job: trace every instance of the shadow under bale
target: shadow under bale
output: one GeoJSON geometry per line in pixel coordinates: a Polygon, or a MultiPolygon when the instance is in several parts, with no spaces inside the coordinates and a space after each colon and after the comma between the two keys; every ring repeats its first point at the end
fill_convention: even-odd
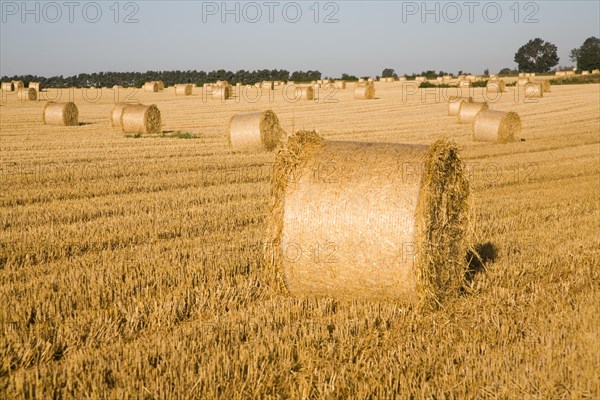
{"type": "Polygon", "coordinates": [[[465,275],[465,280],[470,283],[474,280],[475,276],[485,270],[487,264],[495,262],[498,252],[497,246],[490,242],[476,244],[474,248],[467,251],[466,260],[468,266],[465,275]]]}

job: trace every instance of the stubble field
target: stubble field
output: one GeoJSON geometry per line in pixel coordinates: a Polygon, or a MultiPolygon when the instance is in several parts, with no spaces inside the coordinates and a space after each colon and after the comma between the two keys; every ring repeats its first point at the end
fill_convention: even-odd
{"type": "MultiPolygon", "coordinates": [[[[108,128],[108,116],[115,98],[113,90],[104,89],[96,103],[85,100],[81,88],[72,92],[83,124],[78,127],[43,126],[40,119],[45,102],[20,102],[10,95],[3,97],[0,119],[0,398],[455,398],[600,398],[600,228],[600,85],[559,86],[541,99],[527,100],[510,90],[490,108],[520,113],[524,141],[504,145],[471,142],[469,125],[460,125],[447,114],[447,104],[440,91],[414,92],[397,83],[377,83],[377,100],[353,100],[353,85],[337,93],[322,92],[319,102],[288,102],[279,88],[255,102],[205,99],[197,87],[192,97],[176,97],[171,87],[160,93],[136,93],[133,98],[145,104],[156,104],[162,112],[164,137],[125,137],[119,128],[108,128]],[[316,129],[325,139],[426,144],[444,136],[458,143],[471,180],[474,239],[488,263],[470,274],[463,295],[434,311],[420,311],[404,304],[291,298],[280,290],[275,274],[261,262],[269,205],[272,154],[239,152],[227,148],[226,131],[229,118],[236,113],[273,109],[285,130],[316,129]],[[174,137],[189,132],[191,140],[174,137]]],[[[482,99],[482,89],[473,89],[476,99],[482,99]]],[[[58,92],[51,88],[46,95],[53,98],[58,92]]]]}

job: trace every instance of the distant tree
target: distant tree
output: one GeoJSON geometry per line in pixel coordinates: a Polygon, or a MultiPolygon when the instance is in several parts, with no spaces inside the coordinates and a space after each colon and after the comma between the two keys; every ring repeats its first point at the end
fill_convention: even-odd
{"type": "Polygon", "coordinates": [[[357,81],[358,79],[358,77],[344,73],[341,75],[341,79],[345,81],[357,81]]]}
{"type": "Polygon", "coordinates": [[[384,78],[392,77],[396,78],[397,76],[394,69],[390,68],[387,68],[382,71],[381,77],[384,78]]]}
{"type": "Polygon", "coordinates": [[[519,72],[518,71],[510,68],[504,68],[499,71],[498,75],[503,76],[515,75],[519,72]]]}
{"type": "Polygon", "coordinates": [[[489,76],[489,68],[486,68],[483,73],[484,76],[489,76]]]}
{"type": "Polygon", "coordinates": [[[517,63],[519,71],[530,72],[537,72],[541,73],[550,71],[550,69],[558,64],[559,58],[557,55],[557,47],[552,43],[543,41],[541,38],[536,38],[531,40],[521,47],[518,50],[515,54],[514,61],[517,63]]]}
{"type": "Polygon", "coordinates": [[[585,40],[581,47],[577,48],[571,50],[570,57],[571,61],[576,62],[578,70],[589,70],[600,69],[600,39],[592,36],[585,40]]]}

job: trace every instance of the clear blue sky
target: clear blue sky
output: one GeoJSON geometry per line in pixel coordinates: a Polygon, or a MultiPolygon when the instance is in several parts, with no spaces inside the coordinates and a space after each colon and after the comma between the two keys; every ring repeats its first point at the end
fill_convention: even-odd
{"type": "Polygon", "coordinates": [[[600,6],[598,1],[542,1],[530,2],[498,1],[415,2],[407,1],[354,1],[316,2],[264,1],[249,2],[193,1],[149,1],[121,2],[115,7],[115,1],[86,1],[26,2],[1,0],[2,12],[0,30],[0,75],[30,74],[45,75],[73,75],[81,72],[171,70],[255,69],[272,68],[294,70],[318,69],[325,75],[339,76],[343,72],[359,75],[377,75],[386,67],[394,68],[398,74],[417,72],[427,69],[480,73],[487,67],[492,73],[504,67],[515,67],[513,60],[515,51],[531,38],[540,37],[557,45],[561,65],[571,65],[568,55],[571,49],[580,46],[588,36],[600,36],[600,6]],[[225,7],[233,12],[222,15],[225,7]]]}

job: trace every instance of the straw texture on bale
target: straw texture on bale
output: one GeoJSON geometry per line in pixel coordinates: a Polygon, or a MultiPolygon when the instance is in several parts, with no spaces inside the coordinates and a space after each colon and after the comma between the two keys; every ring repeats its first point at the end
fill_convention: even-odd
{"type": "Polygon", "coordinates": [[[296,87],[295,90],[295,98],[299,98],[301,100],[314,100],[314,90],[312,86],[302,86],[300,87],[296,87]]]}
{"type": "Polygon", "coordinates": [[[192,94],[192,85],[190,84],[178,84],[174,86],[175,94],[178,96],[188,96],[192,94]]]}
{"type": "Polygon", "coordinates": [[[136,105],[129,105],[123,108],[121,115],[121,125],[123,133],[155,134],[161,133],[162,124],[160,111],[156,105],[145,106],[145,105],[138,104],[136,105]]]}
{"type": "Polygon", "coordinates": [[[591,72],[593,75],[600,74],[600,69],[594,69],[596,70],[592,70],[591,72]]]}
{"type": "Polygon", "coordinates": [[[163,81],[156,81],[156,82],[158,86],[158,90],[160,91],[164,90],[164,85],[163,81]]]}
{"type": "Polygon", "coordinates": [[[463,124],[468,123],[472,123],[475,119],[479,112],[483,111],[488,109],[489,107],[487,102],[462,102],[459,108],[458,116],[458,123],[463,124]]]}
{"type": "Polygon", "coordinates": [[[120,127],[121,125],[121,119],[124,108],[129,106],[136,105],[129,103],[118,102],[114,104],[113,108],[110,113],[109,118],[111,127],[120,127]]]}
{"type": "Polygon", "coordinates": [[[542,92],[544,93],[551,92],[551,85],[549,81],[550,80],[544,80],[539,82],[542,88],[542,92]]]}
{"type": "Polygon", "coordinates": [[[158,92],[159,90],[159,86],[157,82],[149,82],[145,83],[143,88],[145,92],[158,92]]]}
{"type": "Polygon", "coordinates": [[[61,103],[47,102],[43,111],[42,120],[45,125],[77,126],[79,125],[78,112],[77,106],[73,102],[61,103]]]}
{"type": "Polygon", "coordinates": [[[33,89],[37,92],[40,92],[41,90],[41,83],[39,82],[29,82],[28,87],[33,89]]]}
{"type": "Polygon", "coordinates": [[[375,98],[375,85],[371,82],[366,83],[360,82],[355,85],[354,96],[355,99],[364,99],[369,100],[375,98]]]}
{"type": "Polygon", "coordinates": [[[474,98],[470,97],[460,97],[452,96],[449,98],[448,111],[448,116],[456,116],[460,113],[459,112],[462,102],[472,102],[474,98]]]}
{"type": "Polygon", "coordinates": [[[524,89],[525,97],[528,98],[539,98],[543,97],[543,89],[541,84],[539,83],[530,82],[524,85],[524,89]]]}
{"type": "Polygon", "coordinates": [[[473,123],[472,137],[474,141],[486,141],[504,143],[513,142],[519,140],[521,129],[521,123],[520,118],[516,112],[506,112],[488,109],[478,113],[473,123]]]}
{"type": "Polygon", "coordinates": [[[231,147],[237,150],[258,151],[264,150],[271,151],[284,142],[287,137],[287,135],[281,127],[278,119],[275,113],[268,109],[267,111],[254,113],[234,115],[229,122],[228,137],[228,141],[231,147]]]}
{"type": "Polygon", "coordinates": [[[435,305],[459,295],[465,272],[464,259],[467,247],[469,185],[456,146],[444,140],[437,141],[432,146],[326,141],[313,132],[297,132],[277,154],[273,170],[271,212],[267,242],[274,244],[275,252],[265,247],[264,258],[274,268],[281,286],[285,286],[291,295],[302,297],[331,297],[342,299],[392,300],[422,305],[435,305]],[[320,256],[315,258],[309,249],[319,246],[320,256]],[[404,173],[406,165],[414,167],[414,175],[404,173]]]}
{"type": "Polygon", "coordinates": [[[5,92],[13,92],[14,90],[14,86],[12,81],[10,82],[2,82],[1,87],[2,91],[5,92]]]}
{"type": "Polygon", "coordinates": [[[17,99],[21,101],[33,101],[37,100],[37,91],[33,88],[20,88],[17,92],[17,99]]]}
{"type": "Polygon", "coordinates": [[[346,88],[346,81],[342,80],[336,80],[334,84],[338,89],[345,90],[346,88]]]}
{"type": "Polygon", "coordinates": [[[506,86],[504,81],[499,79],[490,79],[487,84],[486,87],[487,92],[494,93],[502,93],[506,92],[506,86]]]}
{"type": "Polygon", "coordinates": [[[517,80],[517,84],[518,86],[522,86],[530,82],[530,79],[527,77],[522,77],[517,80]]]}
{"type": "Polygon", "coordinates": [[[24,88],[24,82],[19,80],[20,81],[12,81],[13,85],[13,87],[14,91],[18,91],[20,88],[24,88]]]}
{"type": "Polygon", "coordinates": [[[213,89],[212,96],[214,98],[219,98],[222,100],[226,100],[230,98],[231,96],[231,90],[230,86],[226,85],[220,86],[222,85],[218,85],[213,89]]]}
{"type": "Polygon", "coordinates": [[[218,86],[229,86],[229,85],[228,81],[224,80],[219,80],[214,83],[218,86]]]}

